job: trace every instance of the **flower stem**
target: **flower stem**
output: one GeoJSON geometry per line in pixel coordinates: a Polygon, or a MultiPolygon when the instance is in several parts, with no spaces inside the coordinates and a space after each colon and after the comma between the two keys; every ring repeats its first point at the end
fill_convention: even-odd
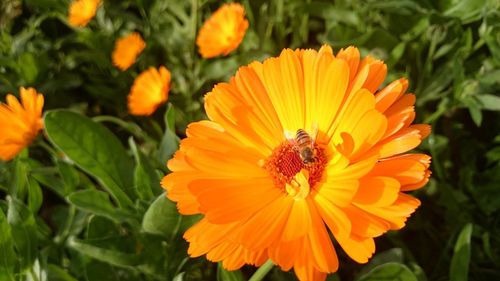
{"type": "Polygon", "coordinates": [[[260,267],[259,268],[251,277],[248,281],[258,281],[262,280],[265,276],[274,266],[273,262],[270,259],[260,267]]]}

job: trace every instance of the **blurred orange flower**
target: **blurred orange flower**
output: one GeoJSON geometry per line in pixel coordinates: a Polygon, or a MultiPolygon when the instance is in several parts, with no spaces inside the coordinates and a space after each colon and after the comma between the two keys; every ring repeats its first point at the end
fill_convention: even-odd
{"type": "Polygon", "coordinates": [[[170,87],[171,75],[168,69],[161,65],[158,70],[152,67],[138,75],[134,82],[134,83],[128,96],[128,108],[130,113],[134,115],[145,115],[143,116],[151,115],[156,110],[158,106],[166,102],[168,98],[168,94],[170,87]]]}
{"type": "Polygon", "coordinates": [[[222,55],[227,55],[238,47],[242,40],[248,27],[249,23],[244,17],[245,11],[243,6],[238,3],[228,3],[230,4],[225,4],[212,14],[210,18],[205,21],[199,32],[196,42],[199,48],[199,52],[203,58],[210,58],[222,55]]]}
{"type": "Polygon", "coordinates": [[[42,110],[44,102],[44,98],[42,94],[38,93],[32,88],[20,88],[21,105],[16,97],[11,94],[6,95],[6,100],[7,104],[0,103],[0,159],[7,161],[13,159],[21,150],[29,145],[37,135],[39,131],[43,128],[42,114],[42,110]]]}
{"type": "Polygon", "coordinates": [[[218,83],[205,98],[205,107],[209,120],[192,123],[188,126],[186,139],[182,140],[179,150],[167,164],[172,172],[163,178],[162,185],[167,191],[168,198],[176,202],[180,212],[185,215],[202,214],[203,218],[186,232],[184,237],[190,244],[188,252],[192,257],[206,255],[207,259],[216,262],[221,261],[226,269],[235,270],[246,264],[259,266],[269,259],[286,271],[292,268],[300,280],[324,280],[327,274],[338,270],[338,260],[330,235],[334,237],[345,252],[356,262],[366,263],[375,251],[374,238],[388,231],[402,228],[408,218],[420,204],[419,200],[404,192],[424,186],[428,180],[430,157],[424,154],[406,153],[419,145],[430,132],[430,126],[421,124],[413,125],[415,95],[406,93],[408,82],[404,79],[396,80],[377,92],[386,75],[386,64],[369,56],[361,60],[358,49],[351,47],[342,50],[335,56],[329,46],[324,46],[319,50],[283,50],[280,56],[241,67],[228,83],[218,83]]]}
{"type": "Polygon", "coordinates": [[[70,3],[68,20],[71,25],[75,26],[82,27],[86,26],[91,19],[95,16],[98,7],[101,3],[101,0],[76,0],[70,3]]]}
{"type": "Polygon", "coordinates": [[[142,52],[146,45],[140,34],[135,32],[116,40],[114,50],[112,54],[112,60],[114,65],[121,70],[124,71],[134,64],[138,55],[142,52]]]}

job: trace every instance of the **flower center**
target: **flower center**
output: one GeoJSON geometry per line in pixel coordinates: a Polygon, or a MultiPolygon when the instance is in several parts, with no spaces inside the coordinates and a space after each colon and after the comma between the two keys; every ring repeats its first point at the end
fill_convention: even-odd
{"type": "Polygon", "coordinates": [[[277,147],[273,151],[271,155],[265,162],[264,167],[270,174],[273,178],[276,186],[292,196],[299,194],[304,198],[304,192],[309,193],[309,189],[314,188],[315,184],[321,180],[324,169],[327,163],[327,158],[324,149],[315,143],[310,147],[300,147],[291,143],[290,141],[284,141],[277,147]]]}

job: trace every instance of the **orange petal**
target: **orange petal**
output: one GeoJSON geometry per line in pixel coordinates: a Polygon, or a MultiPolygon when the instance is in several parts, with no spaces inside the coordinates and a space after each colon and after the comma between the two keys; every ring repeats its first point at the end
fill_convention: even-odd
{"type": "Polygon", "coordinates": [[[415,112],[413,106],[412,107],[408,107],[399,112],[396,113],[389,116],[388,117],[388,123],[387,128],[382,138],[383,139],[384,139],[393,135],[402,129],[408,127],[413,121],[415,117],[415,112]]]}
{"type": "Polygon", "coordinates": [[[161,181],[161,186],[167,190],[167,197],[171,200],[177,203],[177,207],[180,213],[186,215],[191,215],[199,213],[199,204],[197,201],[195,196],[188,190],[187,186],[189,182],[191,182],[194,174],[191,172],[177,172],[175,173],[171,173],[165,176],[161,181]]]}
{"type": "Polygon", "coordinates": [[[413,126],[406,128],[401,130],[397,133],[378,144],[374,149],[379,149],[380,158],[384,158],[403,153],[415,148],[421,143],[422,137],[419,128],[413,126]]]}
{"type": "Polygon", "coordinates": [[[355,261],[359,263],[367,263],[369,259],[375,251],[375,244],[373,238],[370,237],[366,238],[358,236],[354,234],[347,238],[343,237],[335,237],[345,252],[355,261]]]}
{"type": "Polygon", "coordinates": [[[194,180],[189,183],[189,189],[197,199],[200,205],[200,209],[206,215],[206,219],[212,223],[224,224],[235,221],[241,221],[258,212],[270,203],[284,194],[275,187],[271,178],[252,178],[250,179],[206,179],[194,180]]]}
{"type": "Polygon", "coordinates": [[[348,65],[350,70],[349,73],[349,80],[352,81],[357,73],[360,60],[360,55],[359,51],[356,47],[350,46],[345,49],[341,49],[338,53],[336,57],[343,60],[347,62],[348,65]]]}
{"type": "Polygon", "coordinates": [[[268,155],[272,150],[281,140],[275,136],[283,132],[272,131],[272,127],[267,125],[263,119],[264,115],[260,114],[261,109],[253,104],[246,104],[239,97],[238,89],[233,85],[225,83],[220,83],[215,86],[212,91],[205,96],[205,109],[209,118],[222,126],[226,133],[239,140],[242,146],[246,146],[261,152],[264,155],[268,155]]]}
{"type": "Polygon", "coordinates": [[[398,196],[400,188],[400,183],[396,179],[389,177],[363,177],[360,182],[358,191],[354,197],[353,202],[366,205],[381,206],[388,206],[394,203],[398,196]]]}
{"type": "Polygon", "coordinates": [[[420,204],[419,200],[403,193],[399,193],[398,198],[393,205],[385,207],[376,207],[371,205],[353,204],[356,206],[366,211],[387,221],[391,224],[391,229],[399,229],[404,227],[406,220],[415,210],[420,204]]]}
{"type": "Polygon", "coordinates": [[[327,274],[319,271],[310,265],[305,264],[298,266],[294,266],[294,271],[297,276],[299,280],[304,281],[314,280],[315,281],[321,281],[326,279],[327,274]]]}
{"type": "MultiPolygon", "coordinates": [[[[309,63],[303,67],[310,66],[316,67],[304,73],[307,85],[306,92],[306,98],[305,102],[308,109],[306,112],[306,126],[313,124],[317,125],[320,132],[327,132],[332,125],[342,106],[346,96],[346,91],[349,81],[349,69],[347,64],[344,60],[338,59],[334,59],[333,55],[325,57],[333,57],[329,60],[317,55],[314,61],[308,62],[308,51],[304,55],[304,63],[309,63]]],[[[311,56],[310,60],[314,59],[311,56]]]]}
{"type": "Polygon", "coordinates": [[[311,220],[311,215],[308,203],[302,199],[292,201],[292,206],[287,222],[283,231],[282,239],[285,241],[289,241],[297,239],[306,235],[311,229],[312,224],[311,220]]]}
{"type": "Polygon", "coordinates": [[[407,108],[409,107],[413,107],[416,99],[414,94],[404,94],[385,111],[384,113],[386,116],[390,116],[399,112],[403,111],[407,108]]]}
{"type": "Polygon", "coordinates": [[[242,227],[241,231],[240,241],[242,245],[251,250],[259,250],[267,247],[281,236],[282,232],[291,210],[293,199],[286,197],[284,194],[283,197],[275,200],[249,219],[242,227]]]}
{"type": "Polygon", "coordinates": [[[307,237],[305,248],[311,251],[311,256],[316,268],[324,272],[333,272],[337,271],[338,267],[338,259],[333,246],[332,242],[330,238],[323,222],[320,216],[315,207],[315,203],[308,199],[312,216],[312,222],[313,226],[312,230],[307,237]]]}
{"type": "Polygon", "coordinates": [[[430,164],[430,156],[423,154],[407,154],[388,158],[378,162],[370,173],[370,176],[391,176],[400,182],[402,191],[413,190],[420,187],[427,182],[430,172],[427,170],[430,164]]]}
{"type": "Polygon", "coordinates": [[[296,54],[291,49],[284,49],[278,58],[271,58],[264,61],[262,69],[262,78],[266,87],[267,91],[280,120],[284,130],[295,132],[297,129],[306,127],[304,115],[305,114],[304,79],[303,70],[300,62],[296,54]]]}
{"type": "Polygon", "coordinates": [[[328,165],[325,169],[326,177],[328,178],[335,179],[335,181],[341,181],[354,179],[358,179],[362,177],[368,173],[374,166],[377,161],[378,156],[371,156],[371,157],[361,160],[355,163],[350,164],[350,165],[343,169],[330,168],[328,165]]]}
{"type": "Polygon", "coordinates": [[[366,157],[366,152],[370,149],[382,138],[387,127],[387,120],[384,115],[374,109],[365,113],[351,131],[352,137],[354,139],[355,147],[353,150],[352,154],[349,158],[353,161],[355,161],[361,157],[366,157]]]}
{"type": "Polygon", "coordinates": [[[183,237],[190,243],[188,253],[192,257],[197,257],[205,254],[219,245],[228,239],[232,235],[236,232],[235,231],[239,225],[239,223],[234,223],[222,225],[213,224],[209,223],[206,219],[202,219],[197,223],[186,231],[183,237]]]}
{"type": "Polygon", "coordinates": [[[334,177],[330,179],[328,178],[322,183],[318,184],[317,191],[319,193],[324,197],[334,204],[339,207],[344,207],[350,204],[358,189],[359,181],[354,179],[341,181],[336,181],[334,177]]]}
{"type": "Polygon", "coordinates": [[[328,198],[324,196],[320,193],[313,193],[312,197],[314,201],[318,212],[323,220],[327,225],[331,232],[336,235],[343,236],[348,236],[351,231],[351,222],[342,209],[335,206],[329,199],[334,199],[332,198],[328,198]]]}
{"type": "Polygon", "coordinates": [[[408,80],[403,78],[398,80],[394,81],[385,87],[375,95],[376,101],[376,109],[381,112],[385,112],[393,103],[401,97],[408,87],[408,80]]]}
{"type": "Polygon", "coordinates": [[[279,239],[274,242],[268,249],[269,258],[279,266],[283,271],[287,271],[291,269],[298,258],[302,254],[303,240],[305,238],[300,238],[295,240],[289,241],[284,241],[279,239]]]}
{"type": "Polygon", "coordinates": [[[346,215],[352,224],[351,232],[362,237],[376,237],[381,235],[390,229],[390,224],[386,221],[378,217],[364,211],[354,206],[350,206],[343,209],[346,215]]]}
{"type": "MultiPolygon", "coordinates": [[[[362,118],[368,111],[372,111],[375,104],[375,100],[372,94],[364,89],[362,89],[351,95],[350,100],[342,109],[340,114],[332,124],[332,125],[328,131],[327,134],[332,137],[332,140],[337,143],[341,140],[341,133],[347,133],[352,135],[352,131],[354,130],[356,124],[359,123],[362,118]]],[[[357,140],[353,137],[355,145],[356,145],[357,140]]]]}

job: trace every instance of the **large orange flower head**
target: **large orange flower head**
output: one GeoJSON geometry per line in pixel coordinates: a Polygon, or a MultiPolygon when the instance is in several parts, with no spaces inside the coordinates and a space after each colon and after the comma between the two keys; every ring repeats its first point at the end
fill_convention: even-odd
{"type": "Polygon", "coordinates": [[[201,28],[197,37],[196,43],[199,49],[199,52],[203,58],[210,58],[222,55],[227,55],[238,47],[242,40],[248,27],[249,23],[244,17],[245,13],[244,7],[238,3],[229,3],[222,6],[207,19],[201,28]]]}
{"type": "Polygon", "coordinates": [[[140,115],[147,116],[152,114],[157,108],[159,106],[167,101],[170,87],[171,74],[167,68],[161,65],[158,69],[152,67],[138,75],[134,82],[128,97],[128,108],[130,113],[134,115],[140,115]]]}
{"type": "Polygon", "coordinates": [[[7,161],[13,159],[21,150],[29,145],[37,135],[39,131],[43,128],[42,114],[42,110],[44,102],[44,98],[42,94],[38,93],[32,88],[20,88],[21,104],[16,97],[11,94],[6,95],[6,104],[0,102],[0,159],[7,161]]]}
{"type": "Polygon", "coordinates": [[[187,130],[187,138],[182,141],[179,150],[167,164],[172,172],[163,178],[162,185],[167,191],[168,198],[176,202],[180,212],[187,215],[202,214],[203,218],[185,233],[184,237],[190,244],[188,252],[193,257],[204,255],[211,261],[222,261],[224,267],[231,271],[245,264],[260,265],[269,258],[286,272],[292,268],[300,280],[324,280],[327,273],[338,271],[338,260],[329,234],[351,258],[360,263],[366,263],[375,251],[374,238],[388,231],[402,228],[408,218],[420,204],[419,200],[405,193],[422,187],[428,181],[430,157],[424,154],[410,153],[430,133],[430,126],[421,124],[413,125],[415,95],[405,93],[408,83],[405,79],[397,80],[378,90],[386,75],[386,64],[369,56],[361,60],[358,49],[351,47],[342,50],[335,56],[329,46],[324,46],[319,50],[283,50],[279,56],[241,67],[228,83],[217,84],[205,98],[205,107],[209,120],[192,123],[187,130]]]}
{"type": "Polygon", "coordinates": [[[82,27],[86,26],[91,19],[95,16],[97,9],[101,3],[101,0],[75,0],[70,4],[69,11],[68,20],[71,25],[75,26],[82,27]]]}
{"type": "Polygon", "coordinates": [[[114,65],[121,70],[124,71],[134,64],[136,60],[139,55],[144,49],[146,45],[139,33],[134,32],[116,40],[114,50],[112,54],[112,60],[114,65]]]}

